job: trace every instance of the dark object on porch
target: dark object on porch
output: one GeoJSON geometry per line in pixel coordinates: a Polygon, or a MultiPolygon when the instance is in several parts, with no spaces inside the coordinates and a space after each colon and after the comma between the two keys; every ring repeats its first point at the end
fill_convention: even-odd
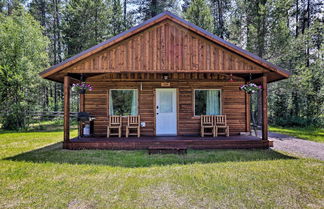
{"type": "Polygon", "coordinates": [[[152,146],[148,148],[148,153],[149,155],[154,154],[187,154],[187,147],[183,146],[152,146]]]}
{"type": "Polygon", "coordinates": [[[94,134],[94,123],[95,117],[93,117],[87,112],[79,112],[77,115],[77,120],[80,124],[80,131],[79,136],[83,137],[86,136],[93,136],[94,134]],[[90,127],[89,135],[85,135],[84,130],[84,128],[88,123],[90,127]]]}

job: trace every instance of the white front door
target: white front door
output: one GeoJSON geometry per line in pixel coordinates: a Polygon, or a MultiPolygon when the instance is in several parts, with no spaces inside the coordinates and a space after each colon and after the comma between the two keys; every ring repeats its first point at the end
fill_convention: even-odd
{"type": "Polygon", "coordinates": [[[161,89],[156,89],[156,135],[160,136],[167,135],[177,135],[177,106],[176,93],[176,89],[172,88],[165,88],[161,89]]]}

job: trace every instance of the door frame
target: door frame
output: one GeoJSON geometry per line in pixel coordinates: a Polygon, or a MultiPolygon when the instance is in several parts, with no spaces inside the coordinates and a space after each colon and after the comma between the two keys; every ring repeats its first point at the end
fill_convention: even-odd
{"type": "Polygon", "coordinates": [[[176,106],[175,104],[176,112],[176,136],[178,136],[179,130],[179,116],[178,112],[179,100],[179,89],[177,88],[154,88],[154,98],[153,102],[154,122],[154,136],[158,136],[157,133],[157,108],[156,110],[157,102],[157,91],[161,89],[174,89],[176,94],[175,96],[176,106]]]}

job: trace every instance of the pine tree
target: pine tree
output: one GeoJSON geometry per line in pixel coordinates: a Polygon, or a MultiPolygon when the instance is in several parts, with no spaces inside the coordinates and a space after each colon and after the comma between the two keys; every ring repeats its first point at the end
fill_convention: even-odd
{"type": "Polygon", "coordinates": [[[162,12],[168,10],[177,13],[178,9],[178,2],[175,0],[165,0],[161,1],[157,0],[130,0],[131,4],[133,4],[137,8],[130,13],[137,15],[139,21],[143,21],[151,18],[157,15],[162,12]]]}
{"type": "Polygon", "coordinates": [[[67,50],[67,57],[72,56],[108,38],[111,34],[109,30],[109,17],[112,17],[111,11],[107,4],[104,3],[103,0],[70,0],[66,6],[63,17],[63,31],[65,43],[67,50]]]}
{"type": "Polygon", "coordinates": [[[205,1],[206,0],[192,0],[187,10],[184,14],[184,16],[187,20],[196,25],[210,32],[213,32],[213,19],[212,17],[210,8],[205,1]]]}
{"type": "MultiPolygon", "coordinates": [[[[113,14],[111,18],[111,31],[112,35],[116,35],[124,31],[125,29],[125,17],[123,17],[123,13],[122,8],[120,1],[121,0],[113,0],[112,4],[112,8],[113,14]]],[[[126,24],[127,26],[127,23],[126,24]]]]}
{"type": "Polygon", "coordinates": [[[210,0],[211,4],[211,8],[213,19],[214,29],[214,33],[224,39],[228,32],[227,33],[226,22],[226,13],[227,15],[229,8],[230,10],[230,1],[228,0],[210,0]]]}

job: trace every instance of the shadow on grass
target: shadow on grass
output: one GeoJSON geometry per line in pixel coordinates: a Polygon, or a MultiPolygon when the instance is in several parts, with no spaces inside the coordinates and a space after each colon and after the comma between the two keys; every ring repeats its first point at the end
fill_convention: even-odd
{"type": "Polygon", "coordinates": [[[172,154],[156,155],[148,155],[146,150],[135,150],[131,151],[119,150],[66,150],[62,149],[62,143],[58,143],[11,157],[4,160],[21,161],[39,163],[44,163],[48,162],[61,164],[65,163],[72,164],[104,165],[129,168],[140,167],[163,166],[175,164],[181,164],[181,165],[197,163],[208,163],[231,162],[262,161],[271,160],[294,159],[294,157],[288,156],[270,149],[264,150],[188,150],[188,155],[176,155],[172,154]]]}

